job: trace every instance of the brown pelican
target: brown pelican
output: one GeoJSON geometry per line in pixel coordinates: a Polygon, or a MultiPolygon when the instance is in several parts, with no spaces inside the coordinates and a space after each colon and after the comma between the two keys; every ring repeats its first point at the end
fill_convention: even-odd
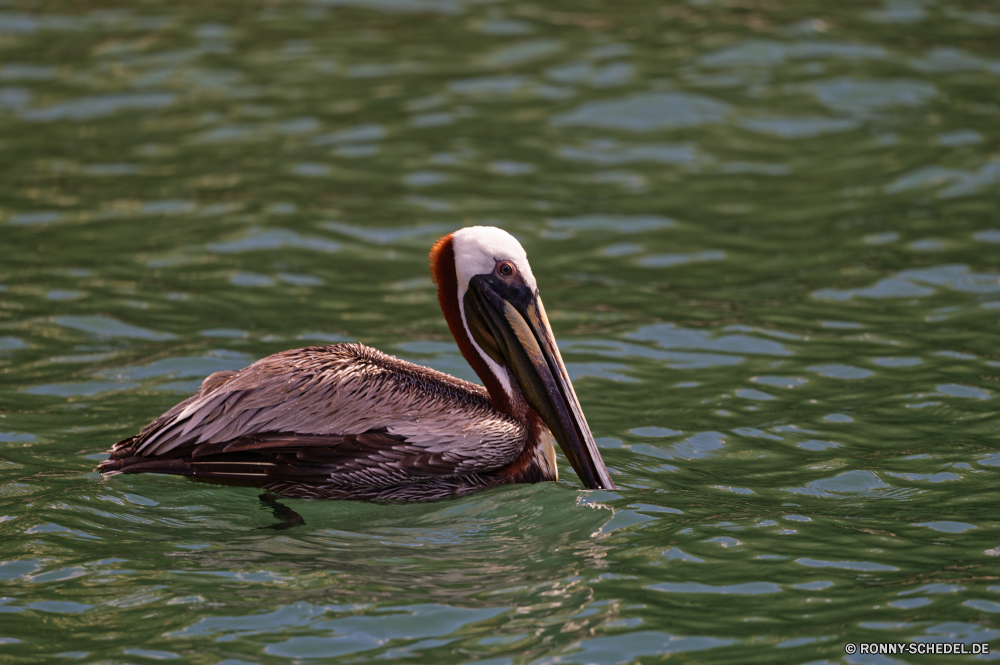
{"type": "Polygon", "coordinates": [[[558,443],[587,489],[615,488],[598,450],[558,350],[524,250],[508,232],[492,227],[469,227],[440,238],[430,251],[430,265],[442,311],[464,357],[483,381],[484,387],[396,358],[357,343],[290,350],[269,356],[240,371],[218,371],[205,379],[199,391],[114,447],[98,468],[106,475],[148,472],[190,476],[200,480],[256,486],[291,497],[404,501],[431,500],[460,495],[497,485],[558,480],[554,443],[558,443]]]}

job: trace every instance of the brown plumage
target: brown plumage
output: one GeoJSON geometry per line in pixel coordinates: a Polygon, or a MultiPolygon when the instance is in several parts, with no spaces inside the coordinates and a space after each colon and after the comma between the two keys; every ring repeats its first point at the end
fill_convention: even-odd
{"type": "Polygon", "coordinates": [[[528,451],[529,434],[522,423],[492,408],[485,388],[385,354],[359,343],[290,350],[270,356],[240,371],[216,373],[206,378],[200,391],[142,429],[139,434],[116,444],[99,469],[106,474],[152,472],[192,476],[200,479],[258,486],[289,496],[381,500],[427,500],[462,494],[505,482],[529,482],[550,479],[524,468],[516,479],[499,478],[497,472],[528,451]]]}
{"type": "Polygon", "coordinates": [[[554,444],[558,441],[587,487],[613,487],[577,401],[555,344],[523,251],[513,238],[498,229],[471,227],[445,237],[432,248],[431,265],[446,320],[464,356],[486,384],[486,388],[393,357],[358,343],[290,350],[269,356],[242,370],[218,372],[205,379],[199,391],[143,428],[138,434],[116,444],[98,468],[106,475],[149,472],[182,475],[205,481],[256,486],[292,497],[402,501],[432,500],[464,494],[500,484],[535,482],[558,479],[554,444]]]}

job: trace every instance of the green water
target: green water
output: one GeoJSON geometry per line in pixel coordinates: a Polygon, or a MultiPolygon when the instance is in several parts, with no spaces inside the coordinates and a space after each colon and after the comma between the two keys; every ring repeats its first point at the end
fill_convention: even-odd
{"type": "Polygon", "coordinates": [[[472,0],[335,0],[250,2],[4,2],[0,11],[0,662],[198,663],[401,662],[507,665],[573,663],[973,662],[975,657],[846,655],[847,642],[990,642],[1000,654],[1000,335],[1000,7],[986,0],[591,2],[487,2],[472,0]],[[307,524],[277,533],[253,489],[210,486],[162,476],[99,477],[92,470],[108,448],[190,394],[205,376],[298,345],[353,340],[472,379],[448,333],[426,267],[427,249],[438,236],[471,223],[506,227],[523,243],[585,411],[619,490],[586,493],[562,458],[562,482],[503,489],[436,504],[397,506],[287,500],[307,524]]]}

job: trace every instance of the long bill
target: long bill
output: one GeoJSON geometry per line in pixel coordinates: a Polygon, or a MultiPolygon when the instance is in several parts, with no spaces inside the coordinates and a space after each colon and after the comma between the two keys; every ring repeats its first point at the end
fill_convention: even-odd
{"type": "Polygon", "coordinates": [[[507,284],[494,275],[477,275],[471,280],[463,302],[469,331],[483,350],[497,363],[509,369],[528,403],[542,418],[587,489],[615,489],[614,484],[598,450],[557,347],[541,301],[535,292],[525,286],[507,284]]]}

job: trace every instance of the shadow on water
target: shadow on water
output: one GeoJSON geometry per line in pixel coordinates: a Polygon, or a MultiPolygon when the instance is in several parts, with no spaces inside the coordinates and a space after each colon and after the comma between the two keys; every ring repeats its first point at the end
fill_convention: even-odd
{"type": "Polygon", "coordinates": [[[293,510],[279,501],[279,496],[271,493],[265,492],[258,497],[263,507],[270,509],[277,522],[273,524],[258,528],[262,528],[277,530],[283,530],[306,524],[303,517],[293,510]]]}

